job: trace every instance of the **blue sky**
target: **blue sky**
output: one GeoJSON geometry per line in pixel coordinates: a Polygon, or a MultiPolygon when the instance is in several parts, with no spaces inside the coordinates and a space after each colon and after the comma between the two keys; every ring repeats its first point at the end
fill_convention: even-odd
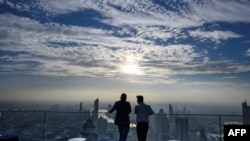
{"type": "Polygon", "coordinates": [[[128,94],[128,100],[135,101],[135,96],[140,94],[145,96],[149,102],[158,102],[221,103],[226,104],[237,105],[246,100],[250,102],[250,1],[244,0],[110,0],[0,0],[0,91],[2,100],[40,100],[44,101],[51,100],[68,101],[93,100],[98,97],[104,101],[111,101],[119,99],[120,94],[124,92],[128,94]]]}

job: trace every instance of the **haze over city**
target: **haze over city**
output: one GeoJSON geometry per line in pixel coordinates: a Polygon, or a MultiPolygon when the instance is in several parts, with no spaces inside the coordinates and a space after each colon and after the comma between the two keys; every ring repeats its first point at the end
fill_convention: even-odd
{"type": "Polygon", "coordinates": [[[246,0],[229,0],[225,1],[205,0],[138,0],[134,1],[126,0],[94,0],[84,1],[80,0],[74,1],[62,0],[58,1],[44,0],[35,1],[31,0],[0,0],[0,101],[42,101],[69,102],[92,101],[97,98],[102,102],[113,102],[119,99],[121,93],[125,92],[128,96],[128,100],[136,104],[136,95],[144,95],[146,103],[181,103],[231,106],[240,108],[242,101],[250,101],[250,2],[246,0]]]}

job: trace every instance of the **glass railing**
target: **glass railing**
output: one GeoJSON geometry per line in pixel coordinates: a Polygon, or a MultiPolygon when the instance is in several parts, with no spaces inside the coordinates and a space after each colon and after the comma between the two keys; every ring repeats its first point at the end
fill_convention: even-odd
{"type": "MultiPolygon", "coordinates": [[[[103,112],[73,112],[39,111],[0,111],[0,136],[11,135],[18,136],[21,141],[65,141],[71,138],[80,137],[89,139],[86,141],[118,141],[119,135],[118,130],[113,121],[115,114],[111,114],[103,112]]],[[[231,124],[243,124],[243,121],[250,121],[250,117],[244,117],[241,115],[221,115],[199,114],[156,114],[150,117],[150,125],[148,133],[147,141],[166,141],[170,140],[193,141],[207,140],[208,141],[223,141],[224,125],[231,124]]],[[[136,131],[135,116],[134,114],[130,114],[131,124],[127,141],[137,141],[136,131]]]]}

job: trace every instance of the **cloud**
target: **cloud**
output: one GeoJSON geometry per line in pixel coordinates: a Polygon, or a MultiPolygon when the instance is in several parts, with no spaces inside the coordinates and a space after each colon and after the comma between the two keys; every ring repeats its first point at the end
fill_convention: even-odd
{"type": "Polygon", "coordinates": [[[249,17],[250,10],[249,7],[249,2],[245,1],[235,1],[231,0],[227,1],[212,1],[206,0],[201,2],[196,0],[186,0],[178,3],[173,1],[163,1],[165,2],[157,1],[146,1],[142,0],[136,1],[118,1],[114,0],[92,1],[71,1],[63,0],[57,1],[43,0],[38,3],[33,3],[38,7],[49,14],[64,14],[73,12],[82,11],[86,9],[92,9],[97,11],[106,17],[109,17],[102,21],[104,22],[113,25],[119,26],[124,25],[134,25],[138,24],[151,25],[160,25],[172,27],[185,27],[196,26],[205,22],[203,21],[210,22],[220,21],[229,22],[250,22],[249,17]]]}
{"type": "Polygon", "coordinates": [[[187,2],[189,4],[191,13],[195,15],[199,20],[207,22],[228,22],[233,23],[237,22],[248,23],[250,22],[250,19],[248,18],[250,15],[250,8],[249,10],[250,3],[247,1],[243,0],[237,1],[233,0],[223,1],[216,1],[206,0],[202,1],[196,0],[185,0],[185,2],[187,2]]]}
{"type": "MultiPolygon", "coordinates": [[[[71,75],[75,76],[82,75],[98,77],[104,76],[113,77],[122,77],[120,70],[121,66],[126,60],[126,56],[133,56],[140,66],[145,75],[153,77],[166,77],[173,74],[217,73],[226,72],[241,72],[242,70],[238,69],[228,69],[232,64],[228,62],[223,62],[225,70],[220,69],[222,63],[210,62],[205,52],[197,52],[195,46],[186,44],[166,45],[156,45],[154,39],[146,40],[146,38],[152,37],[156,39],[174,38],[178,32],[167,32],[158,27],[150,27],[146,30],[140,26],[136,28],[138,32],[134,33],[127,33],[126,28],[120,33],[130,35],[126,37],[113,35],[114,31],[85,27],[60,25],[53,23],[42,24],[28,18],[18,17],[11,14],[1,14],[0,19],[7,19],[0,23],[2,28],[1,34],[5,34],[7,36],[1,36],[1,43],[5,45],[1,49],[5,51],[19,52],[19,54],[2,57],[1,59],[8,62],[18,62],[27,66],[26,70],[21,66],[17,65],[11,69],[22,70],[25,72],[44,75],[71,75]],[[206,64],[203,62],[196,62],[196,58],[202,58],[206,58],[206,64]],[[15,21],[23,21],[17,23],[15,21]],[[160,31],[161,34],[156,33],[160,31]],[[29,62],[36,62],[35,64],[29,62]]],[[[230,32],[216,31],[212,32],[190,31],[190,34],[196,38],[209,38],[216,41],[239,37],[240,35],[230,32]]],[[[243,70],[248,71],[248,68],[243,70]]]]}
{"type": "MultiPolygon", "coordinates": [[[[202,3],[186,0],[184,5],[178,5],[177,7],[167,2],[163,5],[156,4],[151,1],[67,1],[59,0],[51,1],[49,0],[31,4],[30,7],[20,4],[14,4],[8,1],[8,5],[22,11],[34,12],[34,17],[23,17],[8,13],[4,13],[0,15],[0,38],[1,50],[10,53],[0,58],[2,62],[4,62],[9,65],[2,65],[0,70],[5,70],[4,73],[15,73],[17,70],[21,72],[42,75],[77,76],[105,77],[118,79],[127,77],[120,71],[126,60],[127,56],[134,58],[143,74],[142,76],[137,76],[143,81],[147,81],[152,78],[155,78],[154,82],[161,82],[174,83],[177,81],[166,79],[173,75],[186,74],[190,75],[195,74],[207,74],[248,72],[250,68],[229,60],[211,61],[208,51],[200,51],[197,46],[187,43],[182,43],[177,40],[180,39],[197,38],[201,40],[210,40],[217,43],[234,38],[239,38],[243,36],[231,31],[225,31],[215,30],[211,31],[191,30],[189,27],[198,27],[207,22],[221,21],[228,22],[249,22],[244,16],[248,15],[248,11],[244,5],[246,3],[225,2],[224,5],[215,1],[202,3]],[[62,23],[52,22],[54,17],[67,16],[67,14],[86,10],[91,9],[102,15],[102,17],[92,17],[101,22],[111,27],[109,28],[103,28],[74,25],[66,25],[62,23]],[[47,17],[52,19],[44,23],[35,19],[39,19],[39,10],[43,11],[47,17]],[[233,14],[235,16],[242,14],[244,18],[236,18],[232,16],[226,17],[222,17],[228,14],[222,10],[229,12],[238,12],[233,14]],[[242,11],[234,11],[236,9],[225,6],[234,6],[242,8],[242,11]],[[214,13],[207,13],[209,8],[214,13]],[[39,7],[34,11],[33,7],[39,7]],[[190,29],[187,35],[186,29],[190,29]]],[[[250,56],[249,49],[246,54],[250,56]]]]}
{"type": "Polygon", "coordinates": [[[250,50],[249,48],[246,52],[246,55],[249,56],[250,56],[250,50]]]}
{"type": "Polygon", "coordinates": [[[221,31],[217,30],[211,31],[204,31],[196,30],[194,31],[189,31],[190,36],[195,37],[193,38],[197,38],[201,40],[210,40],[216,42],[216,43],[220,43],[222,39],[223,40],[227,40],[233,38],[238,38],[242,37],[242,36],[236,33],[234,33],[230,31],[221,31]]]}
{"type": "Polygon", "coordinates": [[[194,0],[186,0],[181,2],[169,1],[145,1],[141,0],[137,1],[114,1],[116,0],[88,1],[83,0],[77,1],[57,0],[53,1],[47,0],[42,0],[38,2],[33,2],[28,4],[24,3],[14,3],[10,1],[6,0],[6,4],[21,11],[33,12],[34,17],[40,18],[38,17],[42,15],[38,13],[43,13],[43,17],[52,18],[57,16],[66,15],[72,13],[83,12],[88,9],[90,9],[102,16],[100,17],[94,14],[92,18],[108,25],[119,27],[123,27],[126,26],[131,28],[140,25],[145,27],[148,26],[160,27],[164,26],[170,29],[179,28],[184,28],[201,26],[205,23],[222,22],[238,22],[249,23],[250,21],[248,17],[250,17],[249,2],[245,1],[235,1],[231,0],[227,1],[212,1],[206,0],[201,2],[194,0]]]}

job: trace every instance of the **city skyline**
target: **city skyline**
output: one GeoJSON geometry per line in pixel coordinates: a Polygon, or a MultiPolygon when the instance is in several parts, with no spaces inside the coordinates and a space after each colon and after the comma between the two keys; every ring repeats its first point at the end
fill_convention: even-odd
{"type": "MultiPolygon", "coordinates": [[[[37,104],[30,107],[32,110],[24,110],[20,107],[19,109],[11,109],[0,111],[1,123],[1,131],[6,133],[11,132],[11,133],[15,132],[15,139],[17,136],[23,140],[31,140],[66,139],[78,137],[83,137],[93,141],[100,141],[104,139],[108,139],[117,140],[119,136],[117,127],[114,123],[115,114],[107,113],[108,109],[100,109],[99,99],[94,100],[92,109],[84,108],[81,101],[78,106],[66,107],[66,111],[61,108],[58,104],[53,105],[46,110],[40,109],[33,111],[34,109],[39,108],[37,104]]],[[[250,108],[245,101],[242,104],[242,115],[224,115],[221,113],[217,115],[211,114],[191,114],[185,106],[182,110],[174,108],[170,103],[167,110],[160,109],[159,112],[155,111],[155,114],[150,117],[150,129],[148,135],[148,140],[154,140],[163,141],[173,139],[198,141],[218,141],[225,136],[220,133],[224,131],[223,125],[235,124],[237,123],[247,125],[248,119],[244,116],[248,116],[250,108]]],[[[136,127],[135,120],[136,116],[132,113],[130,114],[130,129],[128,137],[130,141],[136,140],[136,127]]]]}
{"type": "Polygon", "coordinates": [[[92,101],[97,98],[103,101],[112,101],[119,100],[121,92],[127,93],[129,101],[136,102],[136,95],[144,95],[146,102],[186,103],[203,104],[218,104],[236,106],[245,101],[250,101],[250,18],[250,2],[243,0],[236,1],[190,0],[179,1],[175,0],[166,1],[162,0],[147,1],[113,1],[109,0],[97,1],[69,1],[65,0],[57,1],[38,0],[40,1],[24,0],[11,1],[7,0],[0,0],[0,80],[0,86],[1,100],[13,101],[17,100],[44,101],[74,101],[81,100],[92,101]]]}

